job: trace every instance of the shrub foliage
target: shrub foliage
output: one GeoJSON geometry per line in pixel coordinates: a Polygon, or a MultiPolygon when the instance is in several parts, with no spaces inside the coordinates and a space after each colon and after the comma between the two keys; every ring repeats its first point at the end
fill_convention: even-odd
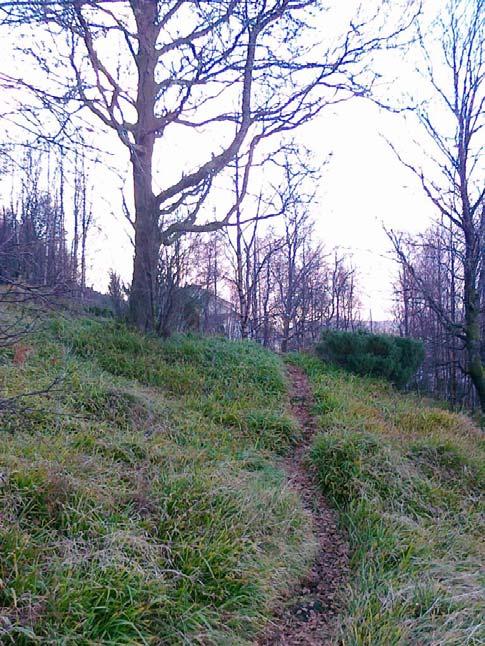
{"type": "Polygon", "coordinates": [[[316,348],[318,354],[323,360],[340,366],[359,375],[378,377],[384,377],[397,386],[404,386],[414,375],[424,359],[424,348],[422,343],[418,340],[383,334],[372,334],[365,331],[351,332],[327,330],[322,333],[320,342],[316,348]]]}

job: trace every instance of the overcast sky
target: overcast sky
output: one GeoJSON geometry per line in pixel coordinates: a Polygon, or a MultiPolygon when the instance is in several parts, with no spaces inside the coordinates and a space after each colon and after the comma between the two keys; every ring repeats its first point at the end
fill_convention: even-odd
{"type": "Polygon", "coordinates": [[[390,253],[390,246],[384,228],[414,232],[426,229],[435,213],[413,175],[401,165],[382,136],[383,132],[398,142],[408,136],[407,129],[398,116],[384,114],[370,103],[361,100],[339,106],[336,114],[327,115],[314,124],[314,136],[331,147],[333,154],[324,174],[320,190],[320,208],[316,216],[319,235],[329,245],[335,245],[350,252],[359,271],[359,281],[363,304],[363,315],[366,319],[371,309],[374,320],[384,320],[391,317],[392,297],[392,283],[397,269],[390,253]]]}

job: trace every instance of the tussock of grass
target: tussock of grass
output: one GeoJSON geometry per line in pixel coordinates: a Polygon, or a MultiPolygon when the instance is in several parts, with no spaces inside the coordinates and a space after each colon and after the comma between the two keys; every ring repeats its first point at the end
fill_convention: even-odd
{"type": "Polygon", "coordinates": [[[287,487],[276,456],[289,448],[298,431],[286,412],[286,386],[280,359],[253,344],[183,337],[164,342],[140,336],[110,321],[54,321],[50,330],[35,340],[35,351],[22,368],[13,367],[7,355],[0,368],[2,386],[10,395],[50,381],[61,369],[65,374],[62,391],[28,402],[31,410],[2,417],[0,440],[0,642],[16,644],[246,644],[264,622],[275,599],[305,567],[314,548],[307,517],[295,495],[287,487]]]}
{"type": "Polygon", "coordinates": [[[485,643],[483,590],[483,513],[484,451],[483,437],[466,416],[453,414],[416,398],[397,393],[388,385],[375,380],[357,377],[330,367],[311,356],[298,356],[291,359],[301,365],[309,375],[315,396],[315,410],[323,430],[314,443],[312,457],[322,488],[340,509],[340,517],[348,532],[353,552],[352,563],[355,573],[346,615],[342,620],[342,643],[350,645],[386,646],[402,644],[459,645],[485,643]]]}

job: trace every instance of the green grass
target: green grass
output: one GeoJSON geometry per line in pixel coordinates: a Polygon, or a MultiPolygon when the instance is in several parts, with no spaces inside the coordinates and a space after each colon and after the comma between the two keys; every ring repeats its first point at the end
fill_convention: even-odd
{"type": "MultiPolygon", "coordinates": [[[[281,470],[280,459],[299,438],[299,429],[287,411],[287,386],[281,359],[252,343],[183,336],[163,341],[141,336],[112,321],[56,319],[32,340],[34,350],[23,366],[13,366],[11,349],[0,352],[0,389],[6,396],[47,385],[60,371],[65,376],[58,391],[29,400],[29,409],[2,414],[0,438],[0,644],[162,644],[249,645],[289,586],[307,568],[315,549],[310,520],[281,470]]],[[[322,488],[338,508],[352,547],[352,575],[346,610],[341,619],[341,640],[344,645],[480,644],[485,642],[482,601],[484,438],[469,419],[394,390],[379,381],[352,376],[305,355],[290,357],[308,372],[315,394],[315,413],[322,427],[311,454],[322,488]]]]}
{"type": "Polygon", "coordinates": [[[311,455],[322,489],[339,509],[341,521],[348,533],[351,546],[353,575],[351,579],[347,610],[342,618],[341,639],[344,645],[388,646],[405,644],[448,645],[485,644],[483,553],[483,493],[485,456],[483,436],[465,416],[453,414],[414,397],[401,395],[385,383],[352,375],[326,365],[315,357],[300,355],[289,359],[304,368],[311,380],[315,397],[315,409],[322,431],[315,440],[311,455]]]}
{"type": "Polygon", "coordinates": [[[270,615],[272,606],[311,561],[314,545],[309,520],[295,494],[288,488],[278,460],[298,438],[299,429],[287,412],[287,391],[281,359],[252,343],[184,337],[164,341],[140,336],[113,322],[57,319],[31,341],[35,349],[23,366],[13,366],[11,350],[0,355],[0,386],[4,394],[12,395],[50,383],[59,370],[65,374],[59,392],[29,400],[29,410],[2,415],[0,438],[0,642],[6,644],[249,644],[270,615]]]}

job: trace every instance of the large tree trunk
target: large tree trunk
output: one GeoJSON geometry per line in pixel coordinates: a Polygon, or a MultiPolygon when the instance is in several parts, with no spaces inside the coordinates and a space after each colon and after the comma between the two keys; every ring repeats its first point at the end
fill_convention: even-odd
{"type": "Polygon", "coordinates": [[[155,78],[155,70],[158,56],[156,48],[157,39],[160,29],[157,18],[158,14],[157,3],[144,3],[140,2],[136,4],[135,14],[139,44],[136,60],[138,72],[138,84],[136,105],[138,117],[134,133],[135,144],[131,151],[131,161],[133,168],[135,219],[135,251],[133,275],[130,296],[130,321],[143,331],[153,330],[156,324],[155,317],[156,278],[160,245],[159,220],[158,207],[153,189],[152,178],[153,155],[157,123],[155,112],[157,89],[155,78]]]}
{"type": "Polygon", "coordinates": [[[130,294],[130,320],[139,329],[145,331],[152,331],[155,326],[156,277],[159,251],[159,239],[158,220],[152,192],[146,185],[147,179],[146,174],[134,165],[135,215],[135,251],[133,277],[130,294]]]}
{"type": "Polygon", "coordinates": [[[469,366],[469,373],[477,394],[482,412],[485,413],[485,373],[481,359],[480,352],[480,340],[474,336],[473,339],[467,340],[467,350],[469,366]]]}
{"type": "Polygon", "coordinates": [[[156,280],[160,243],[160,237],[158,223],[158,212],[152,186],[152,163],[154,139],[153,135],[149,132],[138,137],[137,150],[132,156],[134,187],[135,221],[135,251],[133,277],[130,295],[130,312],[131,320],[140,330],[149,331],[155,328],[155,308],[156,280]]]}

